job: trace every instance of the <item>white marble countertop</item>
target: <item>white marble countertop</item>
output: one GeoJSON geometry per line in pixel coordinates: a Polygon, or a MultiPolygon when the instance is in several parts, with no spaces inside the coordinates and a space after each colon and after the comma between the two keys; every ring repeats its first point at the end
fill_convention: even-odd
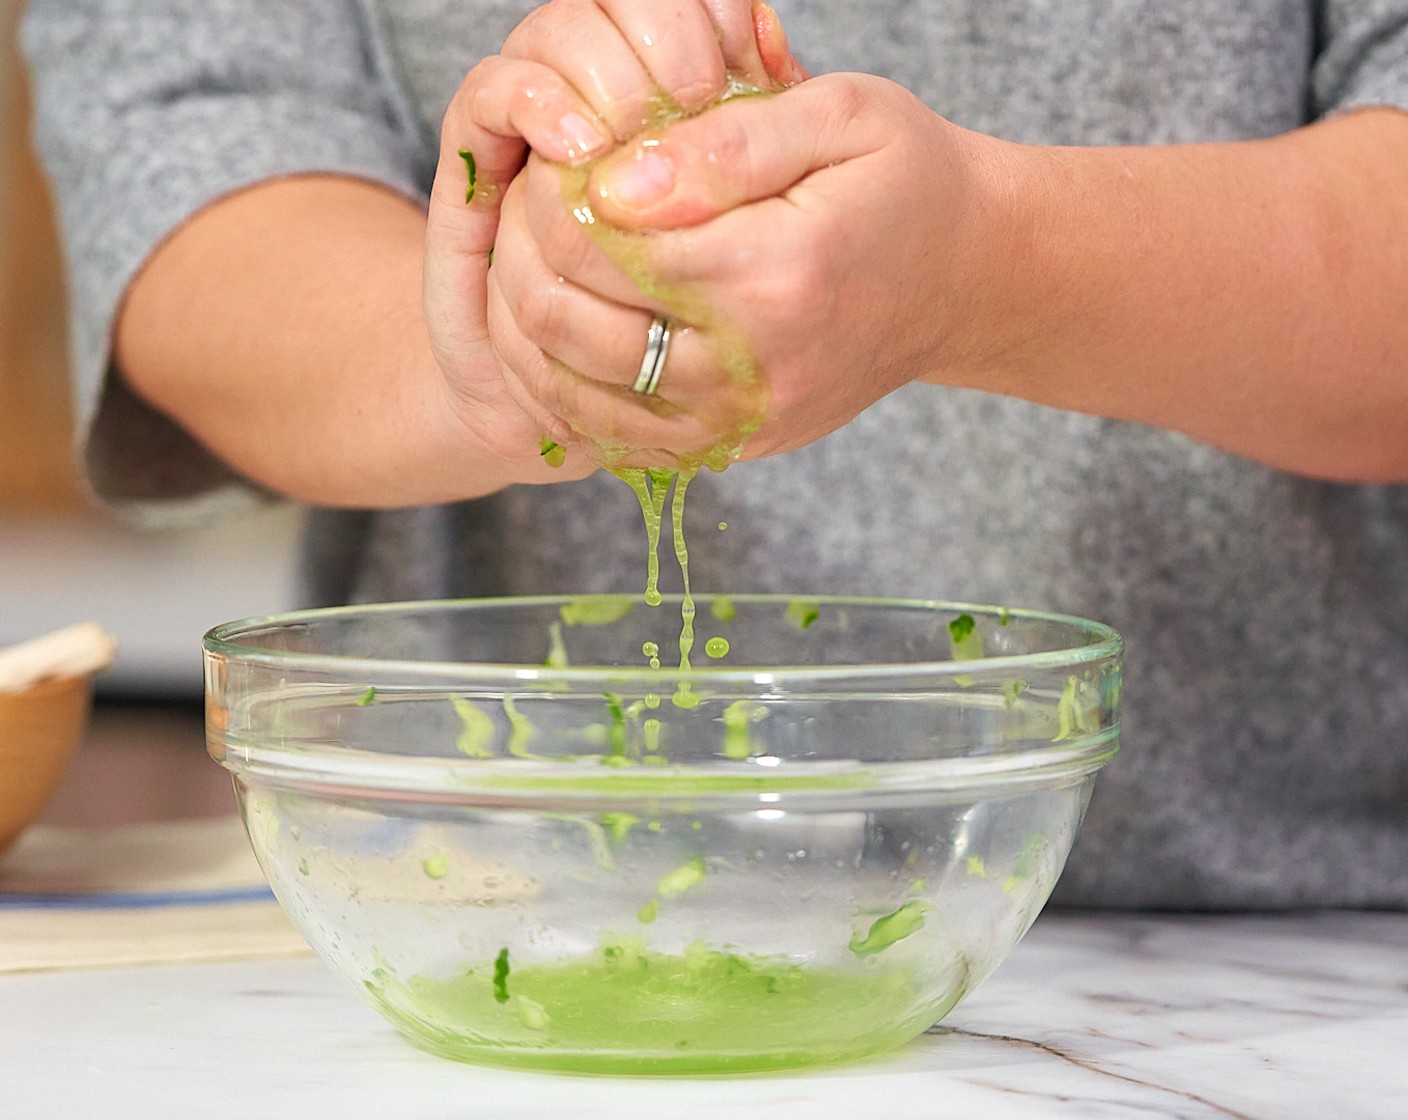
{"type": "Polygon", "coordinates": [[[1408,1118],[1408,914],[1329,914],[1280,917],[1045,916],[1004,965],[938,1028],[893,1056],[860,1064],[795,1074],[690,1080],[589,1078],[501,1071],[456,1064],[415,1051],[312,958],[0,975],[0,1115],[17,1118],[228,1117],[291,1118],[577,1118],[673,1120],[680,1117],[862,1118],[1247,1118],[1338,1120],[1408,1118]]]}

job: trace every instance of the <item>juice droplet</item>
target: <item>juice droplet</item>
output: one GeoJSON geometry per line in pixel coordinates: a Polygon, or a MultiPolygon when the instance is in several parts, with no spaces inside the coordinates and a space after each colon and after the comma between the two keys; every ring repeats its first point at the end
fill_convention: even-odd
{"type": "Polygon", "coordinates": [[[641,509],[647,536],[647,583],[643,598],[649,606],[658,606],[663,599],[658,588],[659,572],[659,542],[666,495],[671,479],[669,472],[623,469],[615,472],[635,493],[641,509]]]}
{"type": "Polygon", "coordinates": [[[722,637],[714,637],[707,640],[705,644],[705,652],[708,657],[715,659],[719,659],[724,657],[728,654],[730,647],[728,641],[722,637]]]}
{"type": "Polygon", "coordinates": [[[696,608],[689,581],[689,558],[685,537],[683,517],[688,486],[697,473],[697,469],[677,471],[671,505],[671,519],[676,557],[680,569],[683,588],[681,611],[682,626],[679,640],[680,658],[680,669],[686,671],[690,669],[690,654],[695,641],[694,624],[696,608]]]}
{"type": "Polygon", "coordinates": [[[726,531],[728,527],[728,523],[725,521],[720,521],[718,524],[719,531],[726,531]]]}

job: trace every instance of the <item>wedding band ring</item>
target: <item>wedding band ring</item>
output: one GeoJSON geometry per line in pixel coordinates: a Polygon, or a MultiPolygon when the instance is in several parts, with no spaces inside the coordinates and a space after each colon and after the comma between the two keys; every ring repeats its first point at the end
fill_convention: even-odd
{"type": "Polygon", "coordinates": [[[669,351],[671,336],[671,326],[668,319],[657,315],[652,318],[648,331],[645,352],[638,375],[632,386],[632,391],[645,396],[654,395],[658,388],[669,351]]]}

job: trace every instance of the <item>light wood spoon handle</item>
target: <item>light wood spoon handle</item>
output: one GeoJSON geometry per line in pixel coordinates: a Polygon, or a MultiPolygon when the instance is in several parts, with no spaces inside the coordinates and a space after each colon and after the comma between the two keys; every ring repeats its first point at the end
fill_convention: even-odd
{"type": "Polygon", "coordinates": [[[20,692],[43,680],[89,675],[106,667],[111,663],[117,648],[116,641],[95,622],[85,622],[0,650],[0,693],[20,692]]]}

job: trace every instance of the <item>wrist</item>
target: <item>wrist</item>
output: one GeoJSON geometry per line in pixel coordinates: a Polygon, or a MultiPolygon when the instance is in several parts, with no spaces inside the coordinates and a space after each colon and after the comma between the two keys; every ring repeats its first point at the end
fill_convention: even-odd
{"type": "Polygon", "coordinates": [[[945,223],[952,242],[950,267],[942,273],[945,290],[938,298],[949,306],[945,319],[950,327],[941,342],[933,373],[926,380],[1026,397],[1039,393],[1040,365],[1032,360],[1044,337],[1043,322],[1053,280],[1049,230],[1061,219],[1050,211],[1049,170],[1043,165],[1042,150],[946,125],[955,132],[950,141],[950,166],[957,169],[959,208],[945,223]]]}

